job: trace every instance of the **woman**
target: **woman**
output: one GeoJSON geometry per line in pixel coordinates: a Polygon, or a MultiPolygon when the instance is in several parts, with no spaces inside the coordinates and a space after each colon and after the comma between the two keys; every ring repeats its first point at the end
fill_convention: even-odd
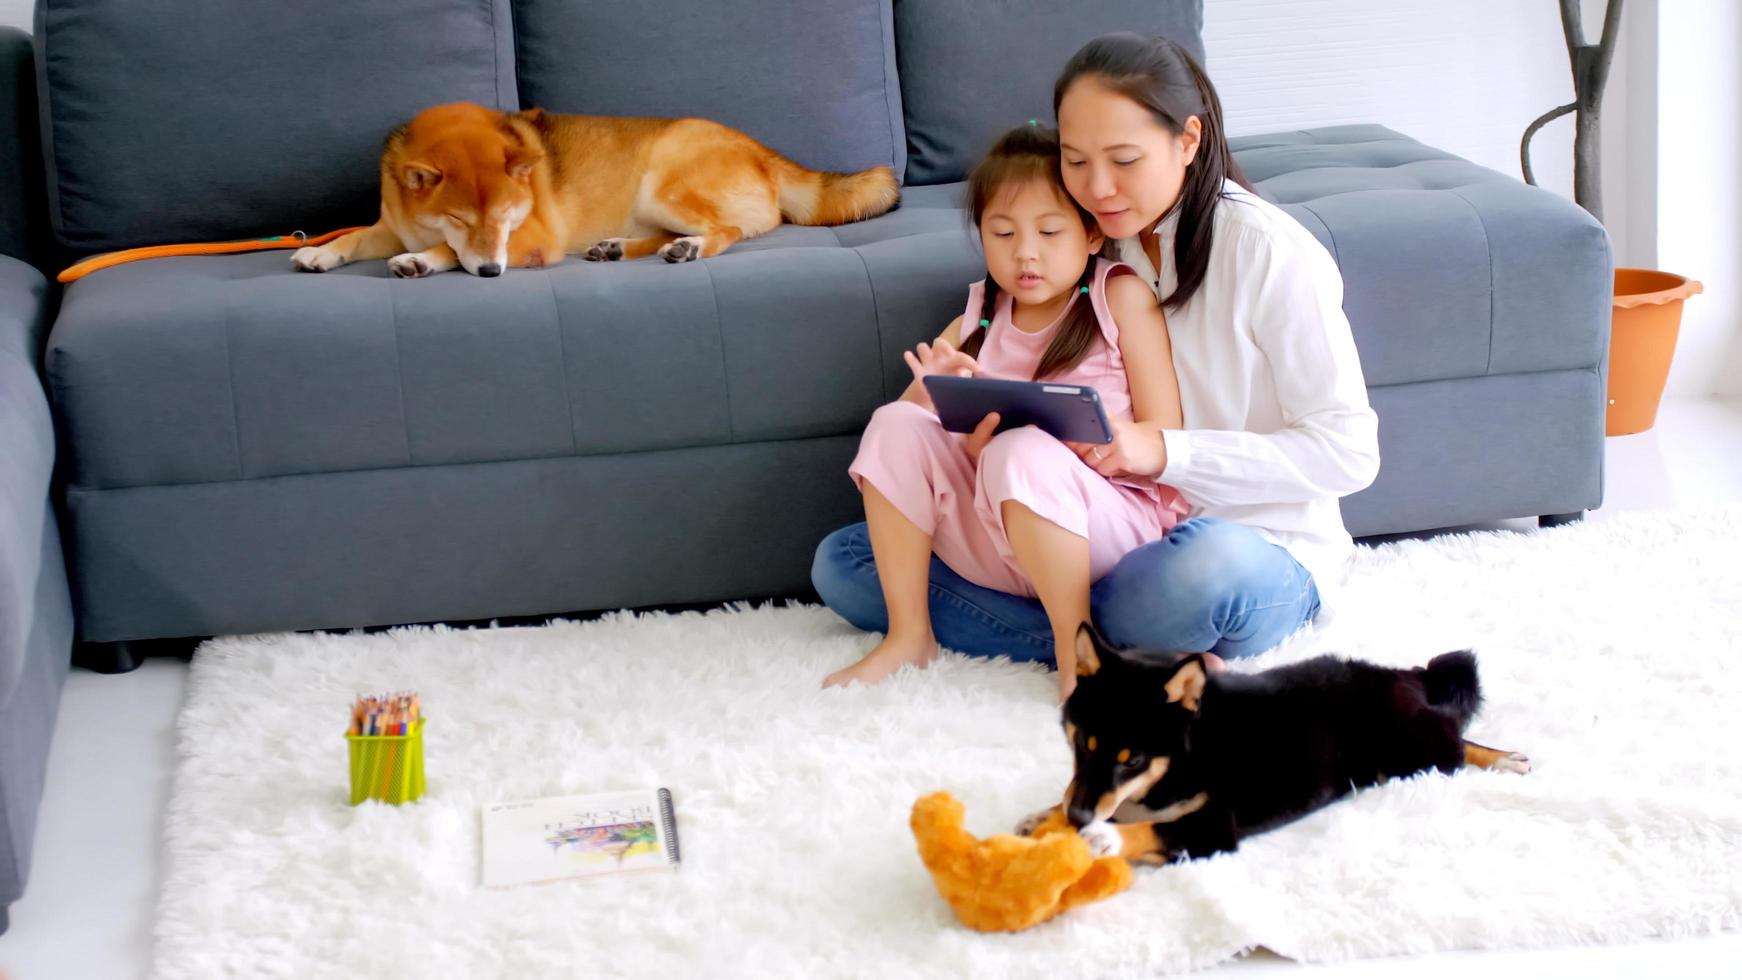
{"type": "MultiPolygon", "coordinates": [[[[1341,308],[1343,283],[1332,257],[1301,225],[1251,191],[1227,147],[1218,96],[1204,72],[1182,48],[1166,39],[1114,33],[1090,42],[1072,58],[1055,86],[1064,184],[1109,240],[1108,255],[1132,266],[1149,283],[1166,313],[1183,408],[1181,429],[1117,422],[1112,445],[1069,447],[1105,476],[1153,478],[1183,493],[1191,513],[1162,539],[1132,551],[1091,588],[1091,618],[1114,646],[1250,656],[1273,646],[1320,613],[1353,548],[1337,500],[1370,485],[1378,469],[1377,428],[1349,327],[1341,308]]],[[[942,646],[971,654],[1049,661],[1053,656],[1053,633],[1040,602],[973,585],[933,558],[929,592],[933,632],[942,646]]],[[[835,531],[818,546],[812,582],[829,607],[862,630],[884,631],[888,621],[864,524],[835,531]]]]}

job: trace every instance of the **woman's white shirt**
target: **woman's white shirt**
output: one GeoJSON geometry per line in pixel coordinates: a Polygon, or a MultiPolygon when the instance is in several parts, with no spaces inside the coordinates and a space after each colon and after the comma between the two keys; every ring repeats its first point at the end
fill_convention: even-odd
{"type": "MultiPolygon", "coordinates": [[[[1191,506],[1191,515],[1237,521],[1284,548],[1312,573],[1327,607],[1354,547],[1340,513],[1339,498],[1371,485],[1379,466],[1376,416],[1369,404],[1363,373],[1342,304],[1343,284],[1337,265],[1315,237],[1280,209],[1229,180],[1217,205],[1211,254],[1203,283],[1189,302],[1166,313],[1182,401],[1184,429],[1163,432],[1168,459],[1159,481],[1179,489],[1191,506]]],[[[1117,257],[1145,277],[1160,298],[1172,293],[1176,280],[1173,255],[1177,209],[1158,224],[1162,269],[1158,272],[1136,237],[1115,242],[1117,257]]]]}

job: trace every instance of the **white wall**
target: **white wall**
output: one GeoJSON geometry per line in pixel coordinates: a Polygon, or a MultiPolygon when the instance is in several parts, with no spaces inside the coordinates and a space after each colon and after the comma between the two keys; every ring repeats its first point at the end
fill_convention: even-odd
{"type": "MultiPolygon", "coordinates": [[[[1514,177],[1520,177],[1518,146],[1524,128],[1542,112],[1572,100],[1571,74],[1555,0],[1205,0],[1205,32],[1210,71],[1223,98],[1232,134],[1359,122],[1377,122],[1514,177]]],[[[1734,0],[1625,0],[1623,21],[1603,105],[1604,215],[1620,265],[1662,268],[1701,279],[1708,292],[1686,304],[1682,332],[1667,391],[1672,397],[1742,392],[1742,129],[1742,4],[1734,0]]],[[[1532,163],[1540,185],[1571,198],[1571,115],[1547,124],[1533,141],[1532,163]]],[[[1600,37],[1605,0],[1582,0],[1587,41],[1600,37]]]]}
{"type": "Polygon", "coordinates": [[[1660,58],[1656,98],[1658,138],[1656,251],[1659,267],[1702,281],[1706,292],[1687,301],[1667,391],[1679,394],[1715,392],[1742,395],[1742,186],[1742,5],[1733,0],[1664,0],[1657,23],[1660,58]]]}
{"type": "Polygon", "coordinates": [[[31,28],[33,12],[33,0],[0,0],[0,26],[14,26],[29,31],[31,28]]]}
{"type": "MultiPolygon", "coordinates": [[[[1519,179],[1519,141],[1526,126],[1541,113],[1572,100],[1571,75],[1556,0],[1221,0],[1205,0],[1206,44],[1211,73],[1223,98],[1232,134],[1362,122],[1376,122],[1519,179]]],[[[1548,124],[1532,142],[1532,162],[1540,185],[1571,197],[1571,115],[1548,124]]],[[[1608,103],[1604,127],[1611,132],[1625,129],[1625,116],[1608,103]]],[[[1617,64],[1607,90],[1611,94],[1623,88],[1626,65],[1617,64]]]]}

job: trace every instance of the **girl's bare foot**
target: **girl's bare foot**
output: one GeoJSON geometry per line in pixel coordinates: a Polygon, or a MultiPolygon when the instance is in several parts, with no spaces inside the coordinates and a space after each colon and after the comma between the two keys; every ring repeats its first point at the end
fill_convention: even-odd
{"type": "Polygon", "coordinates": [[[877,683],[907,663],[922,668],[935,659],[938,653],[938,642],[928,633],[917,638],[889,636],[857,663],[830,674],[823,682],[823,687],[843,686],[854,680],[867,685],[877,683]]]}

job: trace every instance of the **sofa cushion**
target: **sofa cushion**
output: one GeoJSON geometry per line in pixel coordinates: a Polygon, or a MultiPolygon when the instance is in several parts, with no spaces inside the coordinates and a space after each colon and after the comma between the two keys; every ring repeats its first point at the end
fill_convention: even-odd
{"type": "Polygon", "coordinates": [[[1002,0],[994,5],[978,0],[895,0],[895,34],[908,152],[907,183],[934,184],[960,180],[1000,133],[1034,118],[1053,120],[1053,87],[1060,70],[1085,42],[1104,33],[1127,31],[1168,36],[1203,60],[1201,0],[1104,0],[1091,4],[1063,4],[1046,0],[1002,0]]]}
{"type": "Polygon", "coordinates": [[[906,385],[900,352],[942,330],[983,268],[956,210],[915,208],[839,229],[786,227],[709,260],[674,266],[655,259],[603,265],[575,261],[484,280],[456,272],[408,282],[388,277],[384,262],[357,263],[323,275],[293,274],[283,252],[161,259],[112,267],[70,285],[49,343],[48,366],[56,407],[67,435],[69,481],[76,488],[162,485],[378,468],[627,452],[857,433],[872,411],[906,385]]]}
{"type": "Polygon", "coordinates": [[[1277,203],[1315,234],[1337,260],[1345,282],[1344,302],[1369,386],[1597,366],[1606,352],[1611,288],[1611,258],[1607,233],[1587,212],[1562,197],[1423,144],[1382,126],[1356,125],[1231,139],[1236,160],[1264,197],[1277,203]]]}
{"type": "Polygon", "coordinates": [[[51,216],[59,242],[80,255],[144,244],[209,241],[369,223],[378,211],[378,159],[384,137],[419,110],[433,103],[462,100],[516,108],[509,0],[431,0],[413,5],[382,0],[307,0],[239,6],[230,0],[193,0],[164,4],[108,0],[42,0],[37,9],[38,76],[46,132],[51,216]]]}
{"type": "Polygon", "coordinates": [[[892,165],[899,179],[905,167],[905,149],[890,0],[732,0],[665,0],[659,3],[574,2],[570,0],[514,0],[521,104],[570,113],[664,117],[701,116],[739,129],[802,165],[819,170],[855,171],[878,165],[892,165]]]}

